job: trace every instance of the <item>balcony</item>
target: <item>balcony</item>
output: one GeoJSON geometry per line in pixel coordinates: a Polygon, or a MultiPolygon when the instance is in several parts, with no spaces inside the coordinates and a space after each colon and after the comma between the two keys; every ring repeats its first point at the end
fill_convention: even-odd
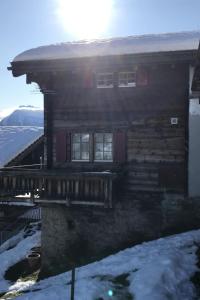
{"type": "Polygon", "coordinates": [[[9,170],[0,172],[0,197],[16,197],[14,196],[30,194],[34,202],[47,204],[49,203],[60,204],[64,204],[68,206],[75,205],[86,205],[101,206],[107,208],[112,208],[113,188],[113,182],[116,177],[116,173],[106,172],[86,172],[68,173],[64,171],[34,170],[9,170]]]}

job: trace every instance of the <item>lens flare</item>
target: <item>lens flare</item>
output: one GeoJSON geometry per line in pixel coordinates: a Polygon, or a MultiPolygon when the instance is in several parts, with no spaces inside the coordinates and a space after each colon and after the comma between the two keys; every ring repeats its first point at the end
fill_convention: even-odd
{"type": "Polygon", "coordinates": [[[58,7],[57,14],[67,32],[78,38],[96,38],[106,30],[108,26],[111,19],[112,12],[113,6],[113,0],[58,0],[58,7]]]}

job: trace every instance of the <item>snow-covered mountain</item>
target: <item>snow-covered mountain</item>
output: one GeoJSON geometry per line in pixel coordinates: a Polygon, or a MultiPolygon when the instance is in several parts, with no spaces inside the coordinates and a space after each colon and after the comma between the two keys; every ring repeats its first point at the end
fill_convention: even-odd
{"type": "Polygon", "coordinates": [[[20,106],[19,108],[15,110],[9,115],[4,118],[0,121],[0,126],[37,126],[42,127],[43,125],[43,110],[36,108],[32,106],[20,106]]]}

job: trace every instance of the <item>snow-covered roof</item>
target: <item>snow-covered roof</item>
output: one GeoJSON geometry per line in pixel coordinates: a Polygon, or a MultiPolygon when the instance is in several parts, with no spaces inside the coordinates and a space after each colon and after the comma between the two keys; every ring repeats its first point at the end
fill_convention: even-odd
{"type": "Polygon", "coordinates": [[[89,40],[65,43],[43,46],[25,51],[14,58],[13,62],[40,60],[68,59],[75,58],[99,56],[146,53],[173,51],[196,50],[200,39],[200,31],[192,31],[188,32],[172,33],[131,36],[121,38],[117,38],[97,40],[89,40]]]}
{"type": "Polygon", "coordinates": [[[25,126],[0,126],[0,167],[2,167],[6,165],[6,164],[29,146],[41,136],[43,135],[43,128],[41,127],[25,126]]]}

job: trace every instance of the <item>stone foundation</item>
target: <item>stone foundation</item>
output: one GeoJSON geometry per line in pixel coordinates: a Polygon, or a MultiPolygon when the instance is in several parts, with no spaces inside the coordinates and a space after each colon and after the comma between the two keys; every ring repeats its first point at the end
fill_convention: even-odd
{"type": "Polygon", "coordinates": [[[88,263],[112,253],[133,245],[140,242],[157,238],[163,235],[175,233],[196,228],[200,225],[200,199],[186,199],[181,196],[175,195],[167,195],[169,196],[154,194],[144,194],[134,199],[127,199],[122,202],[118,202],[113,209],[96,208],[88,207],[72,207],[68,208],[63,205],[50,205],[42,207],[42,274],[46,275],[58,273],[70,269],[73,265],[78,266],[88,263]]]}

